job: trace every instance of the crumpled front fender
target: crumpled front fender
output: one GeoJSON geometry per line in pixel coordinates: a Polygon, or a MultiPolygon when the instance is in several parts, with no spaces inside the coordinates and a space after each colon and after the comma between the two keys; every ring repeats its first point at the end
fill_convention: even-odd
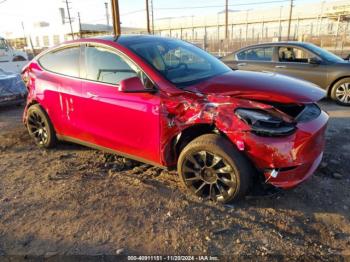
{"type": "Polygon", "coordinates": [[[160,107],[161,129],[161,160],[164,166],[172,166],[175,164],[176,158],[170,156],[174,154],[172,150],[173,145],[172,141],[176,140],[181,135],[182,131],[192,126],[203,124],[211,125],[221,132],[227,135],[234,144],[239,143],[246,132],[250,131],[250,127],[242,121],[234,114],[234,110],[238,107],[253,108],[271,108],[271,106],[248,100],[237,99],[227,96],[205,96],[191,93],[170,99],[163,99],[160,107]]]}

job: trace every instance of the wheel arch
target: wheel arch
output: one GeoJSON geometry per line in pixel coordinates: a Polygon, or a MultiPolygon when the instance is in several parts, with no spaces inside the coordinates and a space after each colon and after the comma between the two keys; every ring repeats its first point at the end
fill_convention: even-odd
{"type": "Polygon", "coordinates": [[[183,130],[176,136],[175,146],[176,160],[182,150],[189,142],[198,137],[205,134],[215,133],[216,131],[216,126],[212,124],[197,124],[190,126],[183,130]]]}
{"type": "Polygon", "coordinates": [[[170,143],[170,154],[172,157],[166,162],[170,162],[174,164],[169,168],[174,168],[178,159],[179,155],[186,145],[198,137],[207,134],[217,134],[224,137],[226,139],[230,142],[231,142],[229,138],[226,135],[226,134],[221,131],[217,128],[215,124],[211,123],[200,123],[202,124],[198,124],[192,125],[182,130],[174,137],[170,143]]]}
{"type": "MultiPolygon", "coordinates": [[[[27,108],[28,108],[33,105],[38,104],[40,105],[38,101],[34,99],[32,100],[27,104],[27,108]]],[[[40,107],[43,109],[41,105],[40,107]]]]}
{"type": "Polygon", "coordinates": [[[327,91],[327,97],[330,97],[331,95],[332,90],[336,83],[342,80],[342,79],[349,78],[350,78],[350,75],[346,75],[348,76],[342,76],[337,78],[328,86],[327,91]]]}
{"type": "Polygon", "coordinates": [[[26,126],[27,117],[27,113],[29,108],[34,105],[38,105],[43,112],[45,113],[49,120],[51,124],[55,131],[56,131],[56,129],[54,123],[52,121],[50,116],[47,111],[36,99],[33,99],[27,103],[23,118],[23,121],[26,126]]]}
{"type": "MultiPolygon", "coordinates": [[[[23,118],[22,120],[25,126],[27,126],[27,122],[28,110],[30,107],[36,104],[39,104],[40,106],[39,102],[34,99],[33,99],[29,101],[28,101],[25,107],[24,113],[23,114],[23,118]]],[[[43,109],[42,106],[41,108],[43,109]]]]}

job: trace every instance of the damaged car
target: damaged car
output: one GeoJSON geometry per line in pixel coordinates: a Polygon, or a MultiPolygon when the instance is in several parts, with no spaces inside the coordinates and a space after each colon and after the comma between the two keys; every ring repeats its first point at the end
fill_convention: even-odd
{"type": "Polygon", "coordinates": [[[26,100],[27,90],[22,80],[20,75],[17,73],[12,73],[4,71],[0,69],[0,107],[8,106],[13,105],[19,105],[17,106],[24,104],[25,100],[26,100]]]}
{"type": "Polygon", "coordinates": [[[312,84],[277,74],[237,71],[233,71],[218,59],[197,47],[184,41],[154,36],[137,35],[89,39],[83,39],[64,43],[39,55],[23,70],[22,75],[28,89],[28,97],[23,119],[29,133],[39,147],[52,148],[59,140],[72,142],[114,153],[143,162],[170,169],[176,169],[185,187],[194,194],[202,198],[224,203],[238,199],[246,194],[253,184],[260,181],[284,189],[293,188],[311,176],[322,160],[328,116],[316,103],[325,96],[325,91],[312,84]]]}

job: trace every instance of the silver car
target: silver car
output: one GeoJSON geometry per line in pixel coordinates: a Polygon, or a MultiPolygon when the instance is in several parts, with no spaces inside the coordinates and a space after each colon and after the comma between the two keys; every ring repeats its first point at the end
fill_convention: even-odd
{"type": "Polygon", "coordinates": [[[310,43],[300,42],[275,42],[270,43],[248,46],[221,58],[221,60],[234,70],[261,71],[273,72],[305,80],[314,83],[327,91],[329,97],[342,105],[350,105],[350,63],[328,51],[310,43]]]}

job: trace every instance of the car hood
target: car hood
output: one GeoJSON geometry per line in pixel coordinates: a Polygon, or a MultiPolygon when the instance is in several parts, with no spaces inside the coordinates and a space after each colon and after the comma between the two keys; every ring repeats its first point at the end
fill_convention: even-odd
{"type": "Polygon", "coordinates": [[[272,73],[263,73],[243,71],[238,70],[236,71],[231,71],[221,75],[212,78],[187,88],[188,91],[205,94],[229,96],[253,100],[266,101],[284,103],[310,103],[318,101],[325,97],[326,92],[314,84],[304,81],[272,73]]]}

